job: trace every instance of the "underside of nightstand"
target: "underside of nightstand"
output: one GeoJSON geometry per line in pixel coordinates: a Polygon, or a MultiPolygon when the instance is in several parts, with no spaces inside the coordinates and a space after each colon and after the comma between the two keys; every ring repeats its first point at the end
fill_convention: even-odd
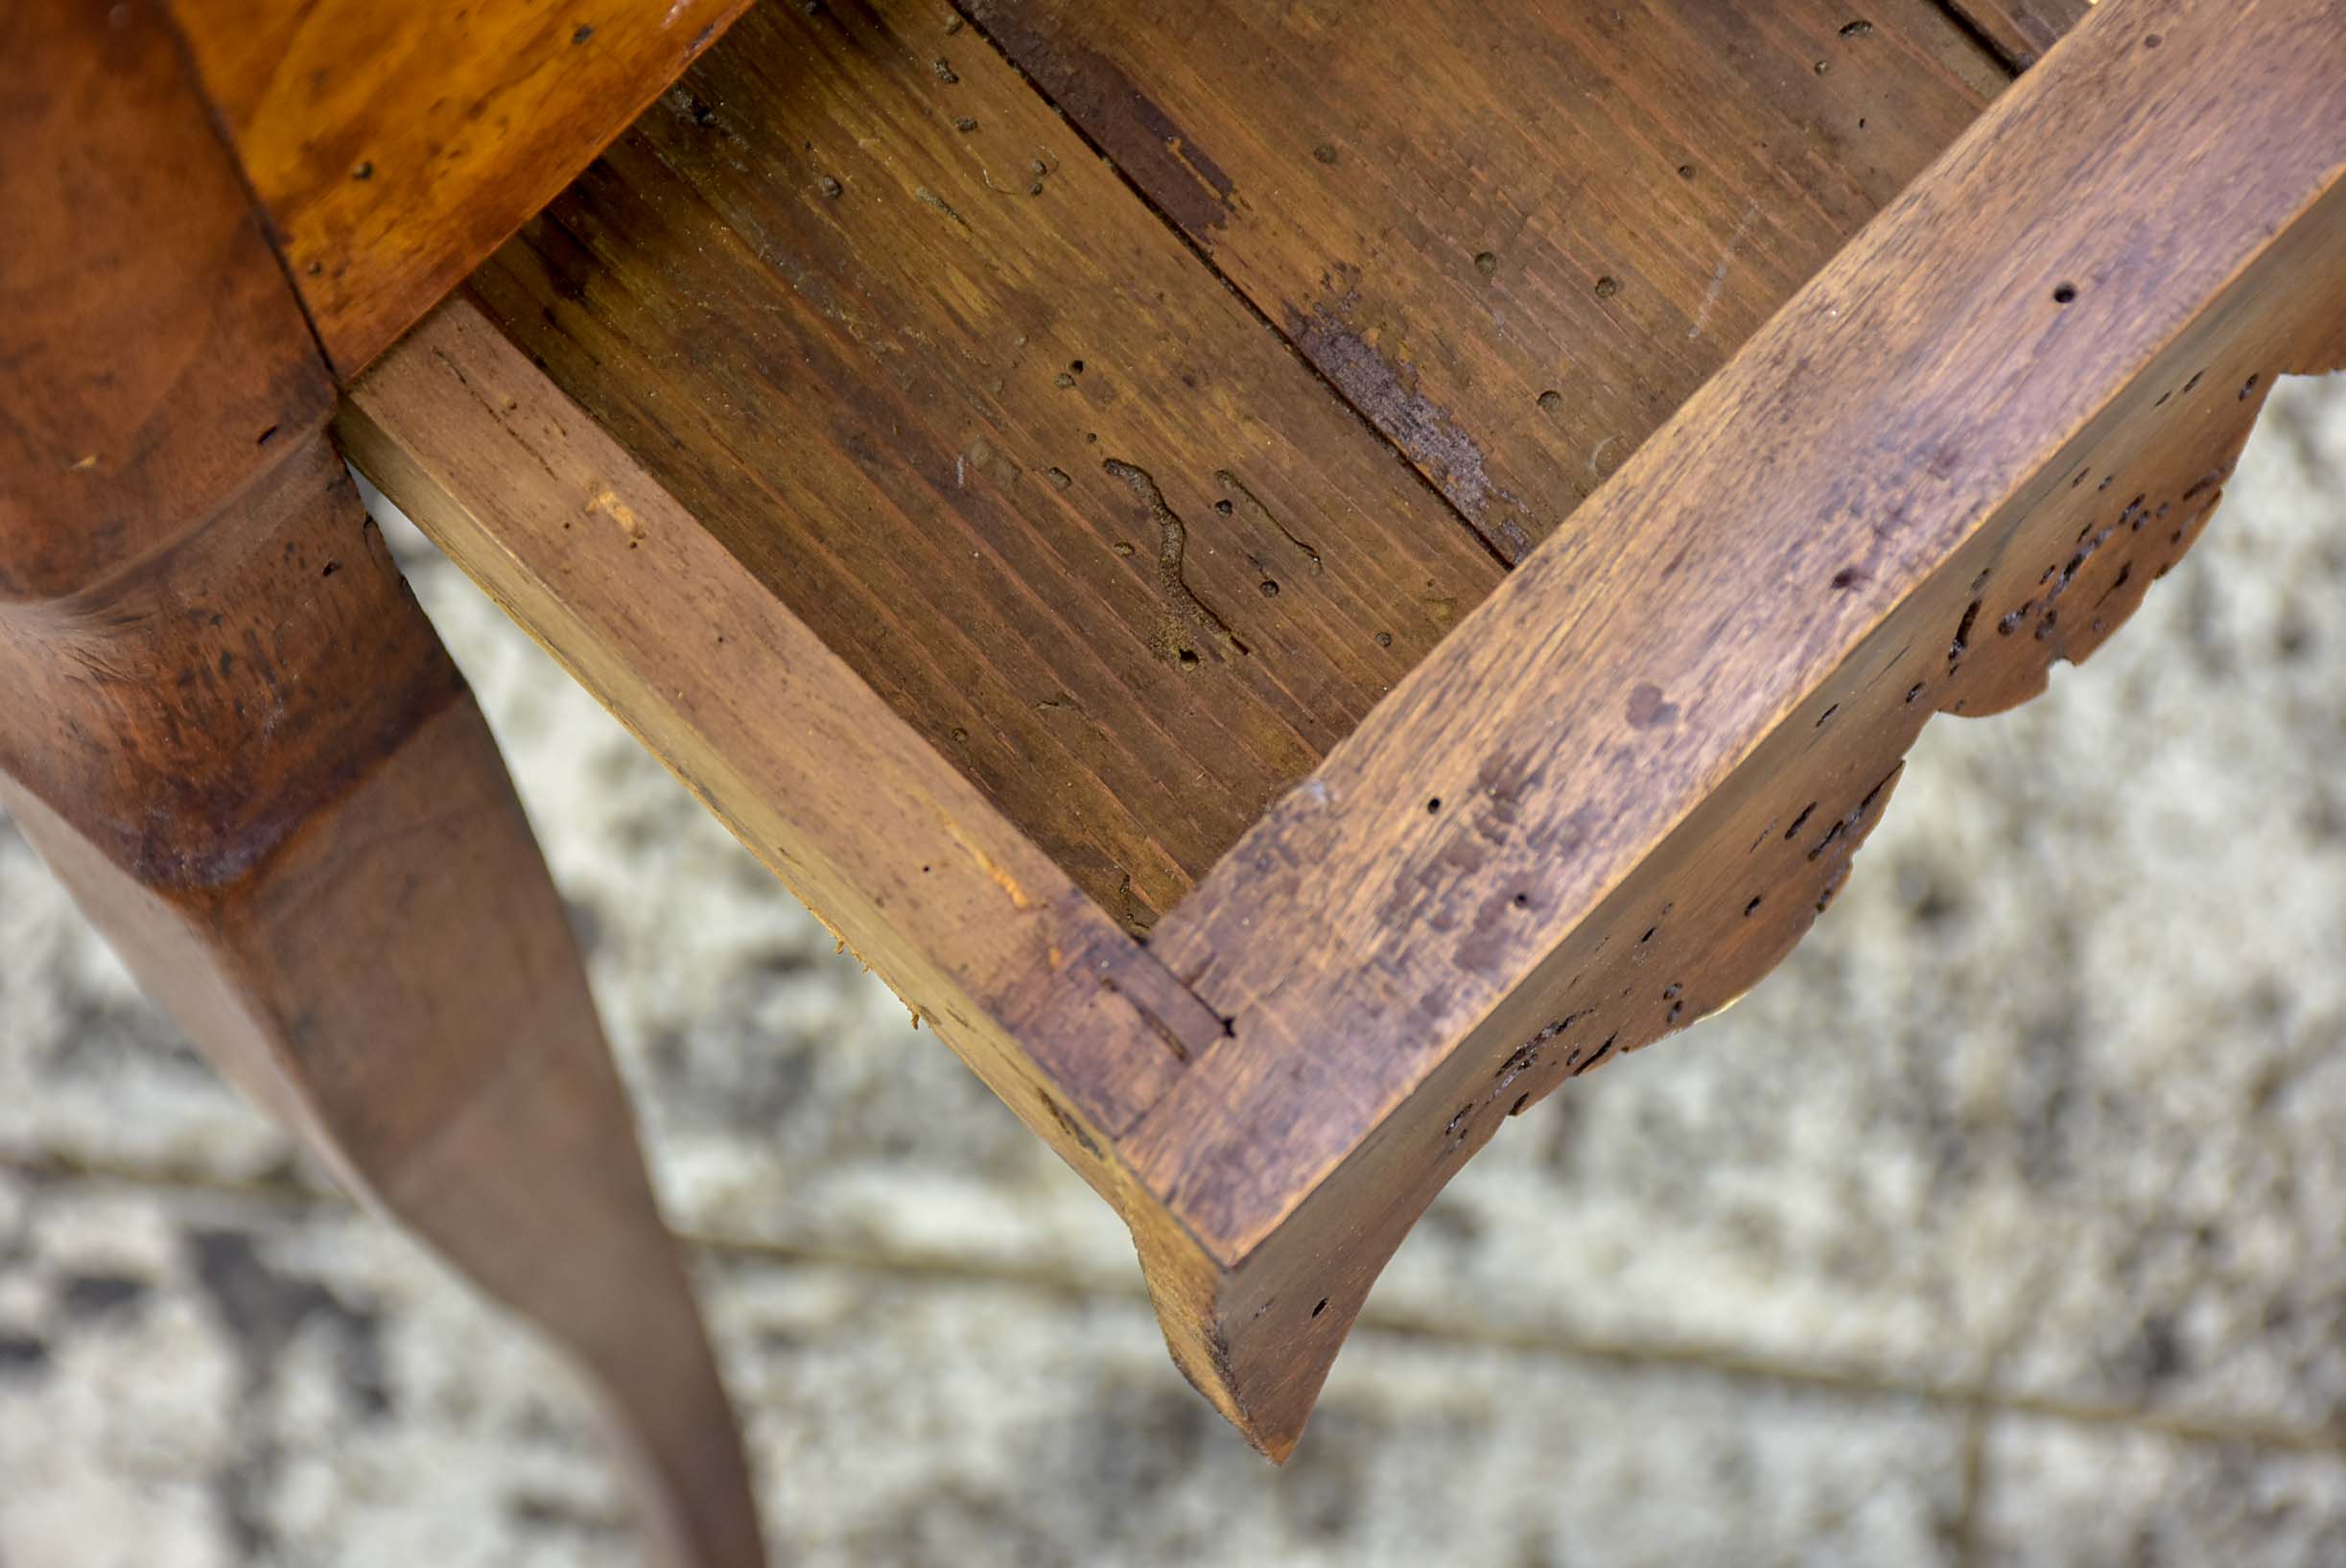
{"type": "Polygon", "coordinates": [[[1783,954],[1833,895],[1927,715],[2006,708],[2101,643],[2194,538],[2276,374],[2338,363],[2346,66],[2324,18],[2131,1],[2104,8],[2019,82],[1940,11],[1537,10],[1462,33],[1429,9],[1215,18],[1208,49],[1160,18],[1048,4],[755,13],[355,391],[340,427],[356,460],[624,718],[1127,1218],[1183,1369],[1260,1446],[1283,1456],[1381,1263],[1460,1162],[1538,1095],[1727,1004],[1783,954]]]}

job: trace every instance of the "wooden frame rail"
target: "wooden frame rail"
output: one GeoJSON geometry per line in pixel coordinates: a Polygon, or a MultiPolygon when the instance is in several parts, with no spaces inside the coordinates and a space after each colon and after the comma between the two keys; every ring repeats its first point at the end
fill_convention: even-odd
{"type": "Polygon", "coordinates": [[[351,390],[339,428],[355,461],[637,732],[1127,1217],[1182,1368],[1257,1445],[1283,1458],[1375,1275],[1424,1206],[1511,1111],[1728,1002],[1780,959],[1832,896],[1929,714],[1994,712],[2041,690],[2052,663],[2091,653],[2195,538],[2275,376],[2346,363],[2346,3],[2108,0],[2001,99],[1625,465],[1232,850],[1142,946],[1114,925],[465,302],[448,305],[351,390]]]}
{"type": "MultiPolygon", "coordinates": [[[[1832,896],[1925,716],[2005,708],[2041,689],[2052,661],[2088,655],[2195,537],[2277,372],[2333,369],[2346,357],[2346,10],[2334,5],[2214,8],[2128,0],[2100,8],[1863,233],[1590,502],[1576,548],[1537,551],[1159,927],[1153,948],[1234,1030],[1138,1127],[1122,1152],[1232,1275],[1225,1319],[1262,1322],[1237,1372],[1296,1396],[1287,1368],[1318,1365],[1408,1225],[1509,1110],[1730,1001],[1777,961],[1832,896]]],[[[1269,1416],[1275,1444],[1303,1414],[1290,1401],[1269,1416]]]]}

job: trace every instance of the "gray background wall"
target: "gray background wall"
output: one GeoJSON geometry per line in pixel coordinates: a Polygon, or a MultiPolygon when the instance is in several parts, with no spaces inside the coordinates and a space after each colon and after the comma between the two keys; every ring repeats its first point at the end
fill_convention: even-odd
{"type": "MultiPolygon", "coordinates": [[[[1933,724],[1847,891],[1794,960],[1728,1015],[1570,1088],[1507,1130],[1443,1198],[1387,1275],[1294,1464],[1276,1472],[1250,1455],[1170,1369],[1117,1224],[604,715],[419,540],[399,540],[420,595],[481,691],[575,911],[676,1224],[690,1234],[777,1533],[810,1564],[2048,1564],[2346,1563],[2346,381],[2284,386],[2209,537],[2105,654],[2015,715],[1933,724]]],[[[0,1565],[596,1565],[635,1560],[610,1478],[562,1371],[400,1239],[363,1220],[187,1054],[0,821],[0,1565]]]]}

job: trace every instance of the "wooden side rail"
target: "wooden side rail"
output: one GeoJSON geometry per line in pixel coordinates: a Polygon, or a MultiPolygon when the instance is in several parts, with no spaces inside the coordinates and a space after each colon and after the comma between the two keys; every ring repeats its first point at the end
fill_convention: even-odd
{"type": "Polygon", "coordinates": [[[354,387],[337,426],[350,458],[589,690],[620,715],[697,796],[1040,1133],[1100,1185],[1093,1150],[1165,1094],[1185,1062],[1218,1039],[1221,1024],[805,626],[779,607],[752,574],[462,298],[444,307],[354,387]]]}
{"type": "Polygon", "coordinates": [[[1372,1279],[1426,1204],[1512,1110],[1725,1003],[1779,960],[1831,896],[1928,714],[1993,712],[2040,689],[2052,661],[2089,654],[2194,537],[2275,376],[2346,360],[2346,20],[2339,0],[2284,0],[2217,12],[2173,0],[2109,0],[2034,68],[1807,286],[1240,842],[1142,943],[1117,926],[669,492],[468,302],[449,305],[352,388],[338,428],[357,462],[626,721],[1127,1217],[1175,1356],[1194,1382],[1267,1453],[1288,1452],[1372,1279]]]}
{"type": "Polygon", "coordinates": [[[2346,362],[2346,6],[2324,0],[2221,8],[2164,0],[2102,4],[1809,285],[1586,504],[1573,535],[1539,549],[1158,927],[1151,948],[1232,1029],[1132,1132],[1119,1152],[1219,1268],[1206,1311],[1227,1347],[1229,1394],[1273,1452],[1288,1447],[1374,1275],[1437,1191],[1513,1110],[1731,1001],[1780,959],[1832,897],[1927,715],[1994,712],[2042,690],[2052,662],[2089,655],[2196,537],[2275,377],[2346,362]]]}

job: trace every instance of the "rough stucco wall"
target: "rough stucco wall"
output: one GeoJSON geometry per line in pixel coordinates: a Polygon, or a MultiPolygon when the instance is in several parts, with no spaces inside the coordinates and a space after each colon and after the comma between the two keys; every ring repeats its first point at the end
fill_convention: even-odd
{"type": "MultiPolygon", "coordinates": [[[[2016,715],[1933,725],[1846,894],[1794,960],[1730,1015],[1571,1088],[1509,1129],[1445,1197],[1389,1274],[1293,1466],[1255,1462],[1170,1369],[1114,1221],[600,713],[426,547],[405,544],[419,592],[483,696],[570,898],[679,1225],[691,1232],[778,1533],[811,1564],[1488,1564],[2333,1562],[2346,1559],[2346,381],[2284,386],[2213,532],[2109,650],[2016,715]]],[[[401,1242],[358,1218],[191,1059],[0,824],[0,1566],[633,1562],[607,1474],[561,1372],[401,1242]]]]}

